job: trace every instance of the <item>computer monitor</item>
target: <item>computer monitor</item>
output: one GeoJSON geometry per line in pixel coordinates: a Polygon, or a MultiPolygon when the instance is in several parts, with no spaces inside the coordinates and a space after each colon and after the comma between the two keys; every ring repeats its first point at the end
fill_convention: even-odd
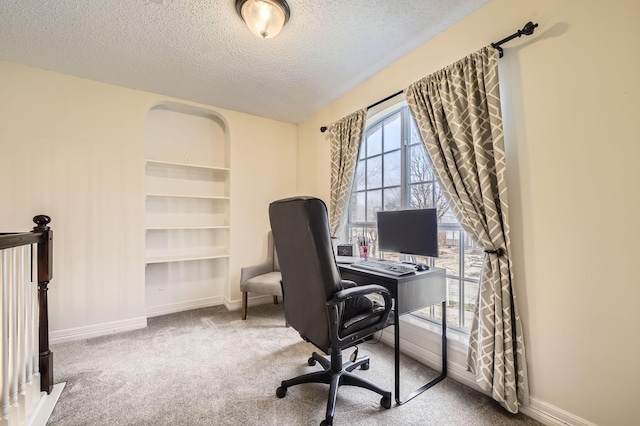
{"type": "Polygon", "coordinates": [[[382,251],[391,251],[405,254],[438,257],[438,237],[436,208],[423,209],[388,211],[377,212],[378,248],[382,251]]]}

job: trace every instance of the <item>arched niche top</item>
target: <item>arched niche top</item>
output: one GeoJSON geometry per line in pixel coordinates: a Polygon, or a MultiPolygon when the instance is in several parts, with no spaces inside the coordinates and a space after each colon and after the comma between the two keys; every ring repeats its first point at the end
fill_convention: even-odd
{"type": "Polygon", "coordinates": [[[207,167],[230,168],[230,142],[229,127],[226,119],[219,112],[191,105],[174,102],[163,102],[151,106],[147,113],[147,118],[145,136],[145,159],[150,160],[180,164],[196,164],[207,167]]]}
{"type": "Polygon", "coordinates": [[[228,124],[225,118],[217,112],[194,106],[175,102],[167,102],[169,101],[159,103],[151,107],[149,111],[158,110],[162,110],[186,114],[200,117],[212,120],[221,126],[226,135],[228,132],[228,124]]]}

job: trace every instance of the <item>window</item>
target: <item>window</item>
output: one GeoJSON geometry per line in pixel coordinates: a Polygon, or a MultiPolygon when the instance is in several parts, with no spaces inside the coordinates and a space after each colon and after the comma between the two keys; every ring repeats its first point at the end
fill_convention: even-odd
{"type": "MultiPolygon", "coordinates": [[[[381,118],[375,118],[367,126],[359,155],[349,208],[347,236],[352,243],[363,237],[371,241],[371,257],[400,260],[398,253],[379,252],[377,246],[376,212],[382,210],[394,210],[412,208],[437,208],[439,236],[439,258],[417,257],[416,261],[446,269],[447,279],[447,326],[465,332],[470,330],[476,302],[483,257],[483,252],[465,233],[455,218],[437,182],[430,162],[407,106],[404,102],[381,113],[381,118]]],[[[433,306],[412,314],[427,320],[440,322],[442,317],[441,306],[433,306]]]]}

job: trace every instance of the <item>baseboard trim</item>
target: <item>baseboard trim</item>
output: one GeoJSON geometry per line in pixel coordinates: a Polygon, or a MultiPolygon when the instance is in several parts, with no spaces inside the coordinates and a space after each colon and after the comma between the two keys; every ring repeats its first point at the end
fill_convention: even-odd
{"type": "MultiPolygon", "coordinates": [[[[548,426],[597,426],[597,425],[550,404],[530,397],[529,404],[520,407],[520,412],[527,416],[548,426]]],[[[436,353],[410,341],[406,340],[401,337],[401,352],[406,355],[438,371],[441,371],[442,361],[441,353],[436,353]]],[[[483,390],[476,384],[474,375],[467,371],[466,366],[455,363],[449,360],[447,373],[449,377],[469,387],[490,397],[490,393],[483,390]]],[[[393,331],[385,330],[380,339],[383,343],[393,347],[394,343],[394,335],[393,331]]],[[[449,341],[448,348],[449,352],[453,351],[467,354],[462,350],[460,345],[449,341]]],[[[427,330],[426,333],[437,334],[427,330]]],[[[425,339],[431,339],[425,335],[425,339]]],[[[440,336],[438,333],[437,337],[439,340],[440,336]]]]}
{"type": "MultiPolygon", "coordinates": [[[[261,295],[259,296],[249,296],[247,301],[248,307],[260,305],[269,303],[273,303],[273,295],[261,295]]],[[[229,311],[233,311],[241,309],[242,305],[241,300],[236,300],[232,301],[225,298],[224,305],[229,311]]],[[[281,299],[279,299],[281,304],[281,299]]]]}
{"type": "Polygon", "coordinates": [[[147,317],[152,317],[174,313],[220,305],[224,304],[224,298],[221,296],[214,296],[216,297],[211,297],[183,302],[161,305],[147,308],[147,317]]]}
{"type": "Polygon", "coordinates": [[[115,321],[80,327],[49,332],[50,344],[55,344],[91,338],[144,328],[147,326],[147,318],[168,314],[213,306],[221,305],[224,301],[222,296],[214,297],[152,307],[147,309],[147,316],[139,317],[123,320],[115,321]]]}
{"type": "Polygon", "coordinates": [[[147,327],[147,317],[143,316],[124,320],[108,322],[94,325],[67,329],[49,332],[50,344],[55,344],[101,336],[139,329],[147,327]]]}
{"type": "Polygon", "coordinates": [[[25,424],[27,426],[46,426],[46,425],[61,394],[67,382],[63,382],[53,386],[53,388],[50,394],[46,394],[46,392],[41,392],[42,395],[34,411],[25,424]]]}
{"type": "Polygon", "coordinates": [[[594,423],[590,422],[575,415],[545,402],[530,398],[529,404],[521,407],[520,410],[525,415],[546,425],[553,426],[598,426],[594,423]]]}
{"type": "MultiPolygon", "coordinates": [[[[421,346],[404,339],[400,338],[401,343],[400,345],[402,353],[438,371],[442,371],[442,357],[440,353],[435,353],[421,346]]],[[[464,384],[486,395],[491,395],[482,390],[476,383],[473,375],[467,371],[466,367],[453,362],[450,359],[447,365],[447,375],[455,380],[464,384]]],[[[394,343],[394,332],[385,331],[382,336],[381,341],[389,346],[393,347],[394,343]]],[[[455,351],[461,352],[457,347],[452,347],[451,342],[448,342],[448,352],[455,351]]]]}

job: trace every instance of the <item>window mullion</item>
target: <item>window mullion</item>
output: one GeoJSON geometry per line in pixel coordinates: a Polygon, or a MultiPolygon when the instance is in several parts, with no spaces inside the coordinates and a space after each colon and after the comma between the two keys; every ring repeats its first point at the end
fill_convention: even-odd
{"type": "Polygon", "coordinates": [[[384,121],[383,123],[381,133],[381,182],[380,186],[381,196],[381,204],[380,208],[384,211],[385,201],[385,190],[384,192],[385,184],[385,163],[386,159],[385,152],[385,128],[386,126],[384,121]]]}
{"type": "Polygon", "coordinates": [[[401,118],[402,122],[401,129],[401,205],[403,209],[408,207],[410,196],[410,192],[408,182],[409,181],[407,172],[410,159],[410,155],[407,149],[408,143],[408,139],[407,122],[406,117],[407,113],[407,109],[403,108],[401,112],[401,118]]]}

